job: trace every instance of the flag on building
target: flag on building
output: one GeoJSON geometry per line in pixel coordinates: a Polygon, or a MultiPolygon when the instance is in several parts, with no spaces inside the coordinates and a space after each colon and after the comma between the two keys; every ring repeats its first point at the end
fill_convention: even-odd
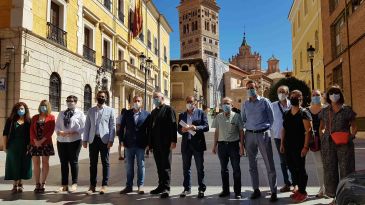
{"type": "Polygon", "coordinates": [[[131,9],[130,8],[129,16],[130,22],[129,29],[129,41],[139,36],[142,31],[143,27],[143,23],[142,8],[142,0],[135,0],[134,5],[134,11],[131,9]]]}

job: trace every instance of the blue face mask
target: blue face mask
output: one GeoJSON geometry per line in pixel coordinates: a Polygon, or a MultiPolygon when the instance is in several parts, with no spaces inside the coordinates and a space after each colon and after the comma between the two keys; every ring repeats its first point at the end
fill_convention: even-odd
{"type": "Polygon", "coordinates": [[[153,98],[153,103],[156,107],[160,106],[161,103],[159,98],[153,98]]]}
{"type": "Polygon", "coordinates": [[[23,109],[18,109],[17,112],[17,114],[21,117],[25,115],[25,110],[23,109]]]}
{"type": "Polygon", "coordinates": [[[42,113],[46,113],[47,111],[47,106],[40,106],[40,110],[42,113]]]}
{"type": "Polygon", "coordinates": [[[227,113],[231,112],[231,108],[232,110],[231,105],[225,104],[223,104],[222,108],[225,113],[227,113]]]}
{"type": "Polygon", "coordinates": [[[255,97],[257,95],[256,90],[257,89],[251,88],[253,89],[248,89],[247,92],[247,96],[250,97],[255,97]]]}
{"type": "Polygon", "coordinates": [[[319,96],[312,96],[312,104],[321,104],[321,97],[319,96]]]}

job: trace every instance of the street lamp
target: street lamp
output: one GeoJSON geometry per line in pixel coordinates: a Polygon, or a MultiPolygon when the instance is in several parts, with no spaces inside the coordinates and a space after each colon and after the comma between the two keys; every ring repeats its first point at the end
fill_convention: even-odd
{"type": "Polygon", "coordinates": [[[141,70],[143,70],[145,75],[144,96],[144,105],[146,111],[147,109],[147,75],[148,71],[151,66],[153,62],[150,57],[147,60],[146,57],[142,52],[139,56],[140,62],[140,66],[141,70]]]}
{"type": "Polygon", "coordinates": [[[312,45],[310,45],[310,46],[307,50],[308,58],[310,59],[311,67],[311,72],[312,90],[314,90],[314,77],[313,66],[313,62],[315,50],[316,49],[312,47],[312,45]]]}

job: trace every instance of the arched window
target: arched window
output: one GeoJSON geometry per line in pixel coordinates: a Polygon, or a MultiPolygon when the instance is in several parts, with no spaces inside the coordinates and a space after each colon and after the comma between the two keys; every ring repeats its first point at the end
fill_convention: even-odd
{"type": "MultiPolygon", "coordinates": [[[[104,90],[108,91],[108,80],[105,76],[102,80],[102,90],[104,90]]],[[[109,106],[110,100],[109,92],[108,92],[105,104],[109,106]]]]}
{"type": "Polygon", "coordinates": [[[91,108],[92,102],[92,91],[91,86],[87,84],[86,86],[85,84],[84,91],[84,113],[87,113],[90,108],[91,108]]]}
{"type": "Polygon", "coordinates": [[[183,65],[185,66],[182,66],[182,71],[189,71],[189,67],[187,65],[183,65]]]}
{"type": "Polygon", "coordinates": [[[52,107],[52,111],[54,111],[59,112],[60,110],[61,92],[61,81],[60,77],[56,72],[52,73],[50,77],[49,94],[49,101],[52,107]]]}

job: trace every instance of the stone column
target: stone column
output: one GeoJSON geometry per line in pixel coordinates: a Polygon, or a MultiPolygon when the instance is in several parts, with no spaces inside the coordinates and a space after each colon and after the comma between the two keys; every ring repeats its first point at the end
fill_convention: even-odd
{"type": "Polygon", "coordinates": [[[125,94],[125,86],[126,85],[122,84],[120,86],[120,100],[121,104],[120,102],[121,109],[125,108],[126,107],[125,103],[126,105],[125,101],[126,103],[125,94]]]}

